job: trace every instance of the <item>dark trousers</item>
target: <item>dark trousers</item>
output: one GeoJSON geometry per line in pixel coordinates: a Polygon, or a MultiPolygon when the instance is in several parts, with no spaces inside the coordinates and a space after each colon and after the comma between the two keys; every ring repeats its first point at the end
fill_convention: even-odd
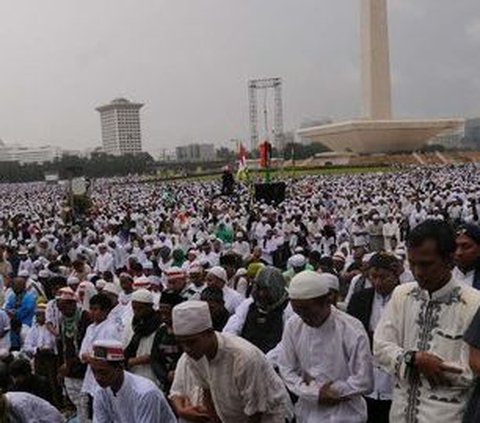
{"type": "Polygon", "coordinates": [[[35,373],[46,378],[48,382],[50,390],[52,393],[54,405],[59,408],[63,404],[62,397],[62,392],[60,384],[57,382],[58,366],[58,359],[56,355],[52,352],[48,351],[38,351],[35,357],[34,362],[35,373]]]}
{"type": "Polygon", "coordinates": [[[385,400],[376,400],[369,398],[365,398],[367,403],[368,417],[368,423],[389,423],[389,414],[392,402],[385,400]]]}

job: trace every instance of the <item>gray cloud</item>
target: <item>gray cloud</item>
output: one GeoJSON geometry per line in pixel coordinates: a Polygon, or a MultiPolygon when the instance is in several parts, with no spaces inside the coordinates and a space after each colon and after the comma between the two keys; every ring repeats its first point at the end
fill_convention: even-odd
{"type": "MultiPolygon", "coordinates": [[[[0,12],[0,137],[9,142],[21,142],[34,145],[47,142],[71,148],[92,146],[100,142],[99,118],[93,108],[120,95],[146,103],[142,118],[145,146],[152,151],[189,141],[210,141],[221,143],[232,137],[248,138],[246,81],[251,77],[280,76],[285,80],[284,101],[286,128],[294,128],[305,118],[323,116],[346,118],[360,114],[359,35],[359,0],[85,0],[25,0],[21,2],[2,2],[0,12]]],[[[395,108],[396,116],[480,115],[480,20],[480,3],[476,0],[390,0],[390,29],[395,108]]]]}

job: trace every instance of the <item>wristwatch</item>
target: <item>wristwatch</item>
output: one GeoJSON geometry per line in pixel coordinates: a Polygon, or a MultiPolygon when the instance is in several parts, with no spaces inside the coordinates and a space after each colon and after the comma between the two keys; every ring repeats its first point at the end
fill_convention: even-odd
{"type": "Polygon", "coordinates": [[[406,365],[406,366],[410,368],[414,366],[415,364],[415,351],[407,351],[404,355],[404,362],[406,365]]]}

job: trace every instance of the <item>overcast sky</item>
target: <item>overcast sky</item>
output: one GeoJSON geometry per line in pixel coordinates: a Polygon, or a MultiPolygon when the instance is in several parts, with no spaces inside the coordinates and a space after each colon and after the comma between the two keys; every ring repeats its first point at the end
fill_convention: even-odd
{"type": "MultiPolygon", "coordinates": [[[[119,96],[146,103],[142,116],[144,147],[151,152],[189,142],[209,141],[221,144],[234,137],[248,139],[247,79],[254,77],[281,76],[284,82],[285,129],[294,129],[306,118],[329,116],[337,119],[357,116],[360,112],[359,0],[5,0],[0,3],[0,138],[6,142],[33,145],[48,143],[74,149],[100,145],[100,122],[95,107],[119,96]]],[[[396,116],[480,116],[480,0],[390,0],[389,6],[394,108],[396,116]]]]}

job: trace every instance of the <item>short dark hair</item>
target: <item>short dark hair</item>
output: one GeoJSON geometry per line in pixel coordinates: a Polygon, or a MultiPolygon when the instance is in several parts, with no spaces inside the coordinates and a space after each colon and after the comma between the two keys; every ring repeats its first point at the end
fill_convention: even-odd
{"type": "Polygon", "coordinates": [[[102,293],[100,293],[95,295],[90,299],[90,306],[97,306],[101,309],[105,311],[109,311],[112,307],[112,303],[109,297],[102,293]]]}
{"type": "Polygon", "coordinates": [[[425,241],[430,240],[434,241],[438,252],[442,258],[450,258],[455,253],[456,247],[456,235],[452,226],[447,222],[440,220],[435,220],[429,219],[415,227],[410,233],[407,239],[407,247],[408,249],[417,247],[423,244],[425,241]]]}
{"type": "Polygon", "coordinates": [[[374,268],[383,269],[391,271],[397,271],[400,261],[393,254],[385,252],[381,252],[373,255],[368,263],[368,268],[374,268]]]}
{"type": "Polygon", "coordinates": [[[216,286],[208,286],[202,291],[200,295],[200,299],[203,301],[212,301],[220,303],[224,303],[224,298],[222,289],[216,286]]]}
{"type": "Polygon", "coordinates": [[[10,376],[15,377],[17,377],[21,375],[27,375],[32,374],[32,368],[30,363],[28,359],[22,358],[16,358],[9,366],[9,372],[10,376]]]}

